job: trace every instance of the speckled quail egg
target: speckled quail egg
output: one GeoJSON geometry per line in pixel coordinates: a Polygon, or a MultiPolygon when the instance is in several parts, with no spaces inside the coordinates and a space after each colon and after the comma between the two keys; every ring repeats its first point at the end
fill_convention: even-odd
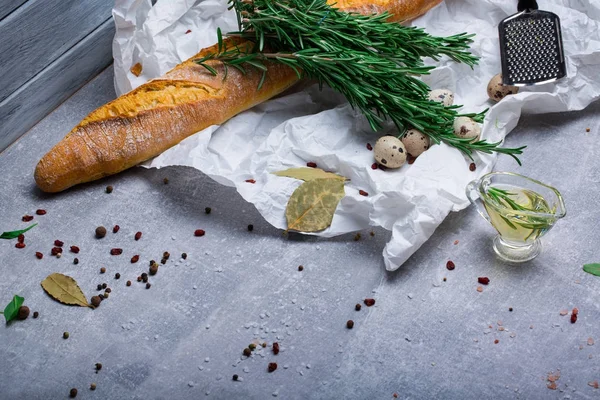
{"type": "Polygon", "coordinates": [[[428,136],[419,131],[415,129],[410,129],[404,135],[401,140],[404,145],[407,152],[413,157],[417,157],[430,147],[430,140],[428,136]]]}
{"type": "Polygon", "coordinates": [[[401,140],[393,136],[383,136],[377,140],[374,149],[375,160],[382,165],[389,168],[399,168],[406,162],[407,152],[405,147],[401,140]]]}
{"type": "Polygon", "coordinates": [[[444,106],[452,106],[454,99],[454,93],[447,89],[436,89],[431,91],[430,91],[428,96],[428,100],[443,103],[444,106]]]}
{"type": "Polygon", "coordinates": [[[471,138],[475,141],[479,140],[481,129],[479,125],[473,119],[466,117],[459,117],[455,119],[453,126],[454,133],[457,137],[464,138],[471,138]]]}
{"type": "Polygon", "coordinates": [[[505,96],[515,94],[519,92],[519,88],[515,86],[503,85],[502,80],[502,75],[501,73],[494,76],[490,81],[487,87],[487,92],[490,99],[496,102],[502,100],[505,96]]]}

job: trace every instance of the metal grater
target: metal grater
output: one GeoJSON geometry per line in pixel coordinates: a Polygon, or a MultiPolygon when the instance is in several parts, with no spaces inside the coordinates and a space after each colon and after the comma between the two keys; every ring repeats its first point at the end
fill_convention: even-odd
{"type": "Polygon", "coordinates": [[[555,81],[566,76],[566,70],[559,17],[554,13],[538,10],[536,2],[520,0],[519,5],[519,12],[503,20],[499,26],[500,49],[502,68],[503,84],[517,86],[536,85],[555,81]]]}

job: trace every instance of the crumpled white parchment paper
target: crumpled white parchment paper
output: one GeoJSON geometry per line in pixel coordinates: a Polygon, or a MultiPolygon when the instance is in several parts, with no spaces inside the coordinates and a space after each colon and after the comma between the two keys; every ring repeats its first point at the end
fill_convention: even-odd
{"type": "MultiPolygon", "coordinates": [[[[146,163],[147,168],[182,165],[194,167],[224,185],[235,186],[244,199],[254,204],[265,219],[275,227],[286,229],[285,208],[290,195],[301,182],[288,178],[273,176],[272,172],[316,162],[320,168],[338,173],[351,179],[330,227],[317,235],[328,237],[380,225],[394,233],[383,252],[386,269],[395,270],[421,246],[450,212],[464,209],[468,204],[464,192],[467,183],[492,170],[497,156],[481,154],[476,157],[477,171],[469,172],[469,161],[458,151],[443,144],[433,146],[412,164],[397,170],[372,170],[373,153],[365,148],[367,142],[374,144],[377,138],[387,132],[373,133],[362,116],[350,108],[341,96],[328,89],[321,92],[314,86],[304,85],[294,92],[262,104],[233,118],[223,125],[209,127],[146,163]],[[358,189],[368,191],[369,197],[359,195],[358,189]],[[245,183],[251,177],[257,184],[245,183]]],[[[413,23],[436,35],[451,35],[464,31],[477,34],[471,50],[482,58],[475,70],[448,60],[441,61],[431,75],[422,78],[433,88],[447,88],[455,92],[455,104],[462,104],[466,112],[480,111],[492,106],[484,123],[482,137],[490,141],[502,140],[516,125],[522,112],[543,113],[582,109],[600,97],[600,5],[594,0],[548,0],[539,3],[542,9],[556,13],[561,18],[568,77],[555,84],[527,88],[495,105],[488,100],[486,90],[489,79],[501,70],[497,32],[497,23],[516,12],[516,0],[447,0],[413,23]]],[[[226,0],[160,0],[153,6],[150,0],[116,0],[113,15],[117,30],[113,45],[116,91],[122,94],[162,74],[216,41],[216,27],[226,32],[236,29],[235,15],[227,9],[226,0]],[[138,61],[143,67],[143,73],[137,78],[129,70],[138,61]]]]}

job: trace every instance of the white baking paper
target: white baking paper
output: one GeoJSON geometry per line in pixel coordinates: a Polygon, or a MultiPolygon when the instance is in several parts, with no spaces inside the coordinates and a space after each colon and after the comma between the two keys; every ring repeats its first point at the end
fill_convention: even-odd
{"type": "MultiPolygon", "coordinates": [[[[252,203],[269,223],[278,228],[286,229],[285,208],[290,195],[301,182],[287,178],[274,176],[272,172],[316,162],[319,167],[350,178],[344,198],[336,211],[331,227],[317,235],[328,237],[376,226],[391,230],[393,235],[383,252],[386,269],[395,270],[421,246],[450,212],[464,209],[468,204],[464,191],[468,182],[492,170],[497,156],[477,155],[477,171],[469,172],[469,161],[459,151],[442,144],[433,146],[412,164],[397,170],[372,170],[373,153],[366,149],[366,143],[374,143],[380,134],[371,132],[363,117],[349,107],[342,97],[327,88],[322,93],[314,86],[304,84],[294,92],[262,104],[236,116],[221,126],[213,126],[192,136],[144,165],[156,168],[175,165],[192,166],[224,185],[235,186],[244,199],[252,203]],[[368,197],[358,195],[359,188],[369,193],[368,197]],[[245,183],[246,179],[255,179],[255,184],[245,183]]],[[[484,123],[482,137],[490,141],[502,140],[517,124],[521,113],[546,113],[581,109],[600,97],[600,10],[597,0],[549,0],[540,2],[540,6],[559,15],[562,21],[564,47],[567,60],[568,77],[556,84],[527,88],[495,105],[488,100],[486,90],[489,79],[501,70],[497,32],[498,22],[516,12],[516,0],[447,0],[413,23],[436,35],[450,35],[464,31],[478,34],[471,50],[482,58],[475,70],[443,59],[432,74],[423,78],[432,88],[447,88],[455,92],[455,104],[463,104],[465,112],[476,112],[492,106],[484,123]]],[[[117,0],[113,12],[117,30],[113,46],[115,62],[115,85],[118,94],[122,94],[157,76],[216,42],[216,27],[226,32],[236,29],[235,15],[227,9],[226,0],[160,0],[153,6],[150,0],[117,0]],[[143,73],[137,78],[128,70],[139,61],[143,67],[143,73]]]]}

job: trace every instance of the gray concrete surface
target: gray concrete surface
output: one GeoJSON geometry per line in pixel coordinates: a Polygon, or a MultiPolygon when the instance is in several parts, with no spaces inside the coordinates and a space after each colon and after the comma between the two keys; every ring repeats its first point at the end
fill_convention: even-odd
{"type": "Polygon", "coordinates": [[[528,264],[510,267],[495,259],[490,245],[494,232],[473,208],[450,215],[425,245],[395,273],[385,272],[380,253],[389,237],[386,231],[364,232],[358,243],[349,235],[329,240],[294,235],[287,239],[263,221],[257,212],[231,189],[216,184],[196,170],[184,168],[149,170],[139,168],[56,195],[41,194],[34,186],[32,173],[37,160],[91,110],[113,98],[112,71],[107,70],[67,101],[0,156],[0,231],[24,227],[21,217],[42,207],[48,214],[34,218],[40,225],[26,234],[26,249],[14,249],[15,241],[0,240],[0,304],[5,305],[15,293],[25,297],[27,305],[41,317],[0,326],[0,399],[66,399],[71,387],[79,388],[79,398],[90,399],[313,399],[392,399],[395,392],[402,399],[588,399],[600,397],[600,391],[587,384],[600,378],[600,343],[588,346],[588,337],[600,342],[600,278],[583,273],[581,264],[600,261],[599,240],[600,128],[598,103],[580,113],[527,117],[510,136],[507,145],[529,144],[521,168],[504,156],[496,169],[517,171],[557,186],[564,194],[569,214],[545,237],[543,254],[528,264]],[[64,306],[48,298],[39,284],[52,271],[73,275],[89,298],[98,283],[107,282],[113,292],[98,310],[64,306]],[[134,280],[153,259],[159,261],[164,250],[173,256],[154,278],[149,291],[134,280]],[[78,266],[68,250],[61,259],[48,256],[56,238],[81,247],[78,266]],[[100,240],[94,239],[95,226],[120,224],[120,232],[100,240]],[[246,359],[241,353],[249,343],[266,341],[270,346],[246,359]],[[353,306],[368,297],[376,298],[376,306],[356,312],[353,306]],[[579,307],[579,318],[574,325],[559,311],[579,307]],[[480,293],[476,292],[478,276],[488,276],[492,282],[480,293]],[[548,388],[547,374],[559,372],[556,391],[548,388]],[[123,256],[109,256],[111,247],[123,247],[123,256]],[[273,356],[270,344],[279,341],[281,353],[273,356]],[[207,231],[202,239],[192,236],[198,227],[207,231]],[[276,372],[267,373],[268,362],[278,363],[276,372]],[[447,259],[456,262],[455,271],[446,270],[447,259]],[[143,231],[142,240],[133,241],[135,231],[143,231]],[[141,256],[138,264],[129,263],[134,253],[141,256]],[[354,330],[345,328],[348,319],[355,320],[354,330]],[[97,375],[93,367],[98,361],[104,366],[97,375]],[[108,184],[116,188],[112,194],[103,193],[108,184]],[[35,259],[35,250],[46,254],[43,260],[35,259]],[[190,255],[185,262],[178,259],[182,251],[190,255]],[[204,214],[204,207],[213,207],[211,215],[204,214]],[[98,384],[95,392],[88,389],[91,382],[98,384]],[[68,340],[61,339],[64,331],[71,332],[68,340]],[[254,224],[254,232],[247,232],[247,224],[254,224]],[[231,381],[234,373],[244,380],[231,381]]]}

